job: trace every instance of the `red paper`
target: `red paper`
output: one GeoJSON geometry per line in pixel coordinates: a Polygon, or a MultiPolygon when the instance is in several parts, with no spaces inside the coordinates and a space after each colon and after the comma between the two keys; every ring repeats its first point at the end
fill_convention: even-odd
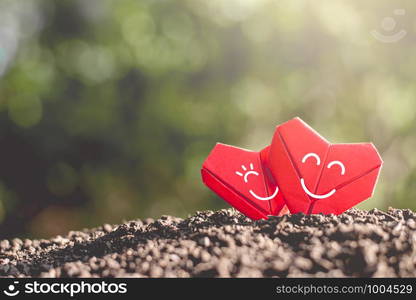
{"type": "Polygon", "coordinates": [[[267,218],[267,215],[278,215],[284,205],[284,201],[274,180],[265,164],[265,160],[268,156],[268,148],[263,149],[261,152],[255,152],[231,146],[218,143],[214,148],[204,163],[201,171],[203,180],[205,184],[231,205],[247,216],[255,220],[267,218]]]}
{"type": "Polygon", "coordinates": [[[201,172],[204,183],[226,201],[247,216],[253,219],[265,219],[269,215],[281,215],[288,212],[295,213],[302,212],[309,213],[339,214],[368,198],[372,196],[382,164],[382,160],[373,144],[369,143],[343,144],[332,144],[326,140],[299,118],[296,118],[277,126],[271,145],[258,152],[251,151],[223,144],[217,144],[204,163],[201,172]]]}
{"type": "Polygon", "coordinates": [[[271,144],[267,163],[283,195],[287,206],[291,213],[301,212],[306,213],[330,213],[339,214],[372,196],[382,163],[381,159],[374,145],[370,143],[344,144],[332,144],[322,137],[299,118],[295,118],[277,127],[271,144]]]}

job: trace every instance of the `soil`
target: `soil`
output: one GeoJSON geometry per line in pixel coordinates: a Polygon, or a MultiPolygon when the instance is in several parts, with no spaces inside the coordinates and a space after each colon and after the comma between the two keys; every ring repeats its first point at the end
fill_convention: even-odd
{"type": "Polygon", "coordinates": [[[148,219],[131,221],[120,225],[105,225],[93,229],[69,232],[66,236],[58,236],[49,240],[25,240],[17,239],[0,241],[0,275],[7,277],[345,277],[416,277],[416,212],[391,208],[386,212],[375,209],[368,211],[352,209],[339,216],[294,214],[253,222],[232,209],[198,212],[186,219],[164,216],[157,220],[148,219]]]}

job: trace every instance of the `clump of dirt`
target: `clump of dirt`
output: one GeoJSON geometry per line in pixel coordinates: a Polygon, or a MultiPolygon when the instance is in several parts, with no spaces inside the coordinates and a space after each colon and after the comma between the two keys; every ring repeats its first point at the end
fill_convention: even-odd
{"type": "Polygon", "coordinates": [[[368,211],[352,209],[339,216],[294,214],[253,222],[232,209],[200,212],[186,219],[164,216],[157,220],[137,220],[118,225],[104,225],[94,229],[70,232],[65,236],[58,236],[49,240],[23,240],[17,239],[0,241],[0,276],[13,277],[271,277],[341,277],[345,276],[364,277],[416,277],[416,212],[391,208],[386,213],[375,209],[368,211]]]}

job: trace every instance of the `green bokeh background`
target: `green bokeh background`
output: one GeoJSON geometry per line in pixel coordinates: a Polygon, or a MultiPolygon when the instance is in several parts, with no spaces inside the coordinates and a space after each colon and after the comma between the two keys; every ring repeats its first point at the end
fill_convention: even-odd
{"type": "Polygon", "coordinates": [[[394,207],[416,209],[416,117],[415,53],[416,45],[416,5],[415,1],[267,0],[116,0],[60,1],[0,0],[0,235],[5,236],[27,236],[46,237],[71,230],[135,218],[157,217],[163,214],[185,216],[199,210],[224,208],[228,205],[202,185],[199,166],[217,141],[258,151],[269,143],[276,125],[298,115],[332,142],[374,141],[385,162],[375,196],[358,206],[365,209],[394,207]],[[405,29],[406,36],[389,44],[372,35],[373,30],[390,37],[405,29]]]}

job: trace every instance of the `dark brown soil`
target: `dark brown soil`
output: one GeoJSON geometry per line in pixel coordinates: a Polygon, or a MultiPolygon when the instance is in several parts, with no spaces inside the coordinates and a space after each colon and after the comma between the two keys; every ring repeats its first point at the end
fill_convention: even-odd
{"type": "Polygon", "coordinates": [[[339,216],[309,215],[298,214],[271,218],[265,221],[253,222],[231,209],[214,212],[208,211],[198,213],[186,219],[164,216],[157,220],[138,220],[115,226],[107,225],[89,230],[69,232],[65,237],[59,236],[49,240],[23,240],[17,239],[0,241],[0,275],[14,277],[32,276],[41,277],[234,277],[302,277],[383,276],[416,277],[416,213],[409,210],[389,209],[386,213],[375,209],[369,212],[353,209],[339,216]]]}

